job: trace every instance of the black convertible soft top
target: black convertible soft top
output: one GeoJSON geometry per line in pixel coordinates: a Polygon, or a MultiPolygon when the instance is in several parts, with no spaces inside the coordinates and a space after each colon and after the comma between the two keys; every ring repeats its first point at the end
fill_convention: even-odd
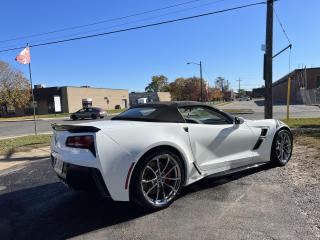
{"type": "Polygon", "coordinates": [[[182,107],[195,106],[200,106],[208,108],[221,114],[225,116],[232,122],[234,117],[220,110],[213,107],[200,102],[190,101],[171,101],[169,102],[160,102],[154,103],[138,104],[131,107],[126,111],[111,119],[112,120],[124,120],[139,121],[160,122],[183,123],[185,123],[185,120],[179,112],[178,108],[182,107]]]}

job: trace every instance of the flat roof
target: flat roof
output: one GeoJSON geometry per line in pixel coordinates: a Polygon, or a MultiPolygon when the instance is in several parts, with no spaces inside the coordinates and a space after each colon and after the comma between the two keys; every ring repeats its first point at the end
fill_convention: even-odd
{"type": "Polygon", "coordinates": [[[301,68],[295,69],[281,78],[276,81],[272,83],[272,86],[276,86],[288,80],[288,78],[290,75],[294,75],[295,73],[295,72],[299,71],[308,70],[306,71],[311,70],[317,69],[320,70],[320,67],[313,67],[311,68],[301,68]]]}
{"type": "Polygon", "coordinates": [[[117,90],[128,91],[129,93],[128,89],[117,89],[111,88],[95,87],[89,87],[73,86],[54,86],[50,87],[36,88],[33,89],[54,89],[69,88],[73,88],[88,89],[100,89],[113,90],[117,90]]]}

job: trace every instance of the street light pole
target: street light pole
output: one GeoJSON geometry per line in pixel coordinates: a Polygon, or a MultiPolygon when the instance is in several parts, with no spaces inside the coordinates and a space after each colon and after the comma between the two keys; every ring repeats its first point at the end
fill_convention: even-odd
{"type": "Polygon", "coordinates": [[[200,101],[203,102],[203,84],[202,69],[202,63],[200,60],[200,63],[190,62],[186,63],[189,64],[194,64],[199,66],[200,68],[200,82],[201,80],[200,85],[200,101]]]}

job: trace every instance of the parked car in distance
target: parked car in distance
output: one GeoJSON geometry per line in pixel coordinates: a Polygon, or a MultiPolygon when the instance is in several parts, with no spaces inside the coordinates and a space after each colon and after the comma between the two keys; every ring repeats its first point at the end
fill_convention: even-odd
{"type": "Polygon", "coordinates": [[[71,114],[70,118],[73,120],[89,118],[94,119],[100,118],[104,118],[104,117],[106,114],[104,110],[100,108],[96,107],[89,107],[81,109],[76,112],[71,114]]]}
{"type": "Polygon", "coordinates": [[[238,101],[250,101],[251,100],[250,97],[245,96],[243,97],[238,98],[238,101]]]}

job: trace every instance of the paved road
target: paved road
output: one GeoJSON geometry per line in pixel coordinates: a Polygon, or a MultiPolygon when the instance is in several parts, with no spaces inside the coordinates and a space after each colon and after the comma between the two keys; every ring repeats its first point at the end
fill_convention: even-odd
{"type": "MultiPolygon", "coordinates": [[[[34,122],[32,121],[20,121],[18,122],[0,122],[0,139],[3,138],[13,136],[32,134],[34,133],[34,122]]],[[[74,121],[65,118],[61,119],[39,120],[36,121],[37,127],[37,131],[40,133],[52,132],[51,124],[53,123],[64,124],[71,124],[85,122],[100,121],[104,121],[110,119],[110,117],[106,117],[105,119],[91,120],[80,120],[74,121]]]]}
{"type": "MultiPolygon", "coordinates": [[[[22,122],[0,122],[0,139],[6,137],[21,135],[32,134],[34,131],[34,126],[32,121],[24,121],[22,122]]],[[[248,119],[264,119],[264,110],[263,103],[260,99],[256,101],[248,101],[239,102],[237,101],[220,107],[223,109],[251,109],[255,112],[252,114],[235,114],[248,119]]],[[[320,108],[316,106],[296,105],[291,106],[291,117],[297,117],[295,118],[306,117],[320,117],[320,108]]],[[[38,132],[42,133],[51,131],[51,123],[55,122],[61,124],[70,124],[82,122],[91,122],[87,120],[74,121],[67,119],[54,119],[52,120],[41,120],[37,121],[38,132]]],[[[286,107],[282,105],[283,106],[274,106],[274,118],[278,119],[282,119],[286,117],[286,107]]],[[[102,121],[100,120],[94,120],[97,121],[102,121]]],[[[109,119],[110,117],[105,118],[109,119]]]]}
{"type": "MultiPolygon", "coordinates": [[[[252,109],[254,112],[254,114],[249,114],[237,115],[248,119],[263,119],[264,117],[264,105],[263,100],[259,99],[251,101],[240,101],[242,102],[236,101],[232,103],[220,107],[223,109],[252,109]]],[[[320,117],[320,107],[316,106],[300,105],[291,105],[290,108],[290,117],[295,118],[301,118],[320,117]]],[[[276,105],[274,106],[273,107],[273,118],[279,119],[283,119],[286,118],[286,105],[276,105]]]]}
{"type": "MultiPolygon", "coordinates": [[[[147,212],[129,204],[104,201],[98,197],[89,193],[71,191],[58,180],[50,166],[49,160],[36,160],[26,165],[21,165],[14,171],[4,174],[0,172],[0,239],[64,239],[68,238],[83,239],[184,239],[188,240],[217,239],[231,240],[246,239],[320,239],[320,201],[320,183],[302,186],[296,185],[292,179],[301,180],[299,176],[289,177],[298,170],[293,166],[305,159],[297,156],[309,155],[309,159],[314,157],[307,148],[301,150],[301,146],[296,146],[293,159],[286,168],[272,168],[264,167],[240,173],[225,178],[203,180],[186,188],[183,192],[181,197],[168,208],[162,211],[154,212],[147,212]]],[[[304,174],[303,179],[308,178],[308,174],[304,174]]]]}

